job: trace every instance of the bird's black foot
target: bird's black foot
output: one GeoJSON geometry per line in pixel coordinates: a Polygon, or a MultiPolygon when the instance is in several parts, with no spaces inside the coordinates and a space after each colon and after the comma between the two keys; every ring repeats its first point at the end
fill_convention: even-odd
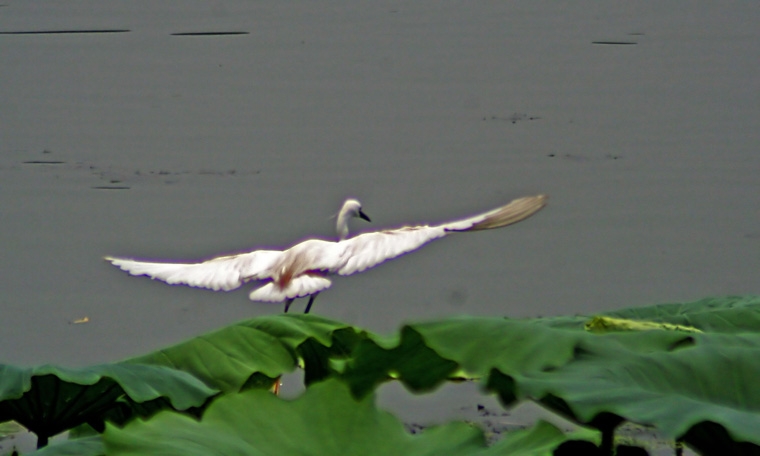
{"type": "Polygon", "coordinates": [[[308,303],[305,309],[304,314],[308,314],[315,299],[318,293],[310,296],[308,303]]]}

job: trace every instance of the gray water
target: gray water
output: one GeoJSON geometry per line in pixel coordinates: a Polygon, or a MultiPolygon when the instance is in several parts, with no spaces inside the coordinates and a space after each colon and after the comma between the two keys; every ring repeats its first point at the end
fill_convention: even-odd
{"type": "Polygon", "coordinates": [[[749,2],[475,2],[24,2],[10,0],[0,7],[0,100],[0,343],[3,363],[85,365],[145,353],[246,318],[280,312],[282,307],[248,302],[246,290],[226,294],[176,287],[126,276],[100,259],[106,254],[188,260],[259,247],[284,247],[311,236],[333,237],[333,216],[345,196],[359,197],[374,223],[353,227],[366,230],[449,219],[496,207],[524,194],[549,193],[549,207],[535,217],[508,229],[453,236],[363,274],[339,280],[317,299],[313,312],[380,332],[391,332],[405,322],[459,314],[525,316],[588,313],[622,307],[760,292],[760,71],[760,5],[749,2]],[[128,30],[108,33],[8,33],[4,32],[128,30]],[[189,32],[247,32],[233,35],[172,35],[189,32]]]}

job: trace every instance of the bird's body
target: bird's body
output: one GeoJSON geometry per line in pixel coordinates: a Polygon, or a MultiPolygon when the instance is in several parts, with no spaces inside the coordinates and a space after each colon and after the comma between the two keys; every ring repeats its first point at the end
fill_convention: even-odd
{"type": "Polygon", "coordinates": [[[365,233],[348,239],[348,220],[355,217],[369,220],[358,201],[350,199],[345,202],[337,218],[338,241],[309,239],[284,250],[258,250],[246,253],[218,257],[198,263],[171,263],[106,257],[107,261],[135,276],[143,275],[172,284],[179,284],[208,289],[228,291],[238,288],[245,283],[255,281],[264,282],[264,286],[254,289],[249,296],[251,300],[265,302],[285,302],[285,312],[295,298],[310,296],[307,312],[317,294],[331,286],[330,275],[349,275],[360,272],[419,248],[429,242],[455,232],[471,231],[500,228],[523,220],[545,207],[547,196],[539,195],[517,199],[502,207],[467,218],[434,226],[424,225],[365,233]]]}

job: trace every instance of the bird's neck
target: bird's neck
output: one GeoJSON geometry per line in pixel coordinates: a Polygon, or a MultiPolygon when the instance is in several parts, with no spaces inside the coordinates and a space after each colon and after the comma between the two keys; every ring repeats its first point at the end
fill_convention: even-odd
{"type": "Polygon", "coordinates": [[[347,239],[349,233],[348,226],[348,222],[347,218],[340,218],[339,216],[336,228],[337,234],[340,241],[347,239]]]}
{"type": "Polygon", "coordinates": [[[337,216],[336,230],[339,240],[344,240],[348,238],[349,231],[348,226],[350,216],[346,213],[342,212],[337,216]]]}

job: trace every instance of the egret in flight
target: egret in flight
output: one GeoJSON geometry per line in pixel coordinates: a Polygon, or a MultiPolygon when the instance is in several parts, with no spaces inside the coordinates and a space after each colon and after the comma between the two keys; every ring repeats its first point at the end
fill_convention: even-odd
{"type": "Polygon", "coordinates": [[[473,216],[433,226],[423,225],[364,233],[351,238],[348,237],[348,222],[352,217],[371,221],[363,212],[360,202],[355,199],[346,200],[337,216],[338,241],[309,239],[284,250],[256,250],[250,252],[216,257],[206,261],[191,263],[160,262],[105,256],[107,261],[134,276],[147,276],[173,285],[178,284],[207,289],[228,291],[236,289],[248,282],[256,281],[264,284],[251,292],[249,297],[252,301],[267,302],[284,302],[286,313],[295,298],[310,296],[304,313],[308,313],[316,296],[331,285],[330,276],[336,274],[345,276],[361,272],[394,258],[415,250],[436,239],[442,238],[452,233],[500,228],[526,219],[544,207],[548,196],[539,195],[516,199],[504,206],[473,216]]]}

